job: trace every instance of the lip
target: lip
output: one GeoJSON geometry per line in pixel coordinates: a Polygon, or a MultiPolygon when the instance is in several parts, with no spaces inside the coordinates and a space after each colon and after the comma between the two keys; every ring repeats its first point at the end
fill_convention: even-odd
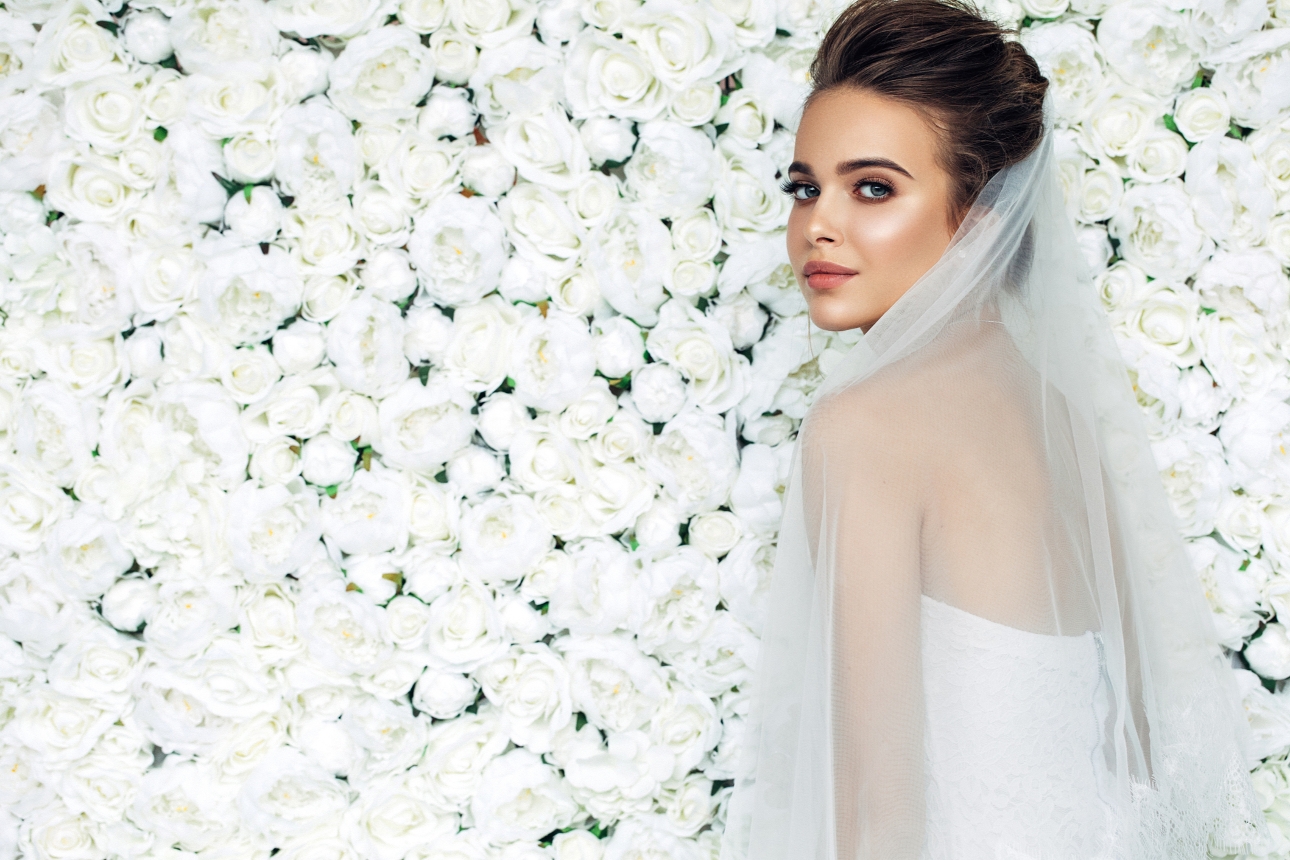
{"type": "Polygon", "coordinates": [[[813,260],[806,263],[803,269],[803,274],[809,286],[813,289],[829,289],[840,285],[858,273],[854,270],[843,266],[825,261],[813,260]]]}

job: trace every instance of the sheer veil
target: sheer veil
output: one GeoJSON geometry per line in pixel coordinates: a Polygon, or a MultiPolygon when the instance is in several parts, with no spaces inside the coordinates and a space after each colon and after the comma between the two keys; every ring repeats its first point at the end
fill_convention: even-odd
{"type": "Polygon", "coordinates": [[[1098,633],[1105,715],[1095,753],[1106,778],[1096,793],[1106,826],[1090,837],[1094,857],[1131,860],[1205,858],[1207,846],[1231,854],[1261,844],[1267,833],[1249,781],[1248,727],[1231,671],[1216,638],[1206,603],[1163,491],[1132,387],[1064,209],[1053,153],[1050,95],[1045,136],[1036,152],[990,179],[940,260],[861,338],[826,378],[800,429],[788,488],[738,778],[728,803],[721,860],[916,858],[924,855],[924,729],[928,708],[922,678],[920,605],[926,597],[1021,631],[1056,636],[1098,633]]]}

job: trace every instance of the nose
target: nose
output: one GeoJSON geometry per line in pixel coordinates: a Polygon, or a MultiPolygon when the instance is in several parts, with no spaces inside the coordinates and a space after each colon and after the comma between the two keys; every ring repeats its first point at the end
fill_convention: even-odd
{"type": "Polygon", "coordinates": [[[826,244],[839,244],[842,238],[831,195],[820,193],[810,208],[810,213],[804,225],[805,238],[813,245],[826,244]]]}

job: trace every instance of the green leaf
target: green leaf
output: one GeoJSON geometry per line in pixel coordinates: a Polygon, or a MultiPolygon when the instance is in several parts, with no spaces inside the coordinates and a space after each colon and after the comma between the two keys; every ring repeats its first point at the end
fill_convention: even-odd
{"type": "Polygon", "coordinates": [[[587,723],[587,719],[584,713],[578,712],[576,715],[576,721],[575,730],[580,730],[587,723]]]}
{"type": "Polygon", "coordinates": [[[338,486],[337,484],[332,484],[324,488],[324,490],[330,498],[335,499],[337,494],[338,486]]]}
{"type": "Polygon", "coordinates": [[[1243,136],[1241,127],[1234,121],[1229,124],[1229,129],[1227,135],[1236,139],[1240,140],[1243,136]]]}
{"type": "Polygon", "coordinates": [[[159,65],[164,68],[175,69],[178,67],[178,62],[173,52],[170,56],[160,61],[159,65]]]}
{"type": "Polygon", "coordinates": [[[1190,89],[1193,89],[1201,87],[1205,85],[1205,76],[1203,70],[1198,70],[1190,85],[1190,89]]]}
{"type": "Polygon", "coordinates": [[[446,470],[442,470],[434,476],[436,481],[440,483],[448,483],[448,478],[446,470]]]}
{"type": "Polygon", "coordinates": [[[158,142],[164,141],[168,135],[168,130],[163,126],[158,126],[153,133],[154,140],[158,142]]]}
{"type": "Polygon", "coordinates": [[[242,192],[245,199],[248,204],[251,203],[254,185],[248,184],[243,186],[242,192]]]}
{"type": "Polygon", "coordinates": [[[1200,310],[1207,315],[1215,313],[1216,309],[1211,307],[1201,306],[1200,310]]]}
{"type": "Polygon", "coordinates": [[[227,195],[231,196],[242,188],[241,184],[225,178],[212,171],[210,175],[214,176],[221,186],[225,191],[227,195]]]}
{"type": "Polygon", "coordinates": [[[1166,128],[1172,132],[1179,133],[1179,129],[1176,125],[1175,119],[1172,114],[1165,114],[1163,117],[1163,121],[1166,128]]]}
{"type": "Polygon", "coordinates": [[[630,539],[629,544],[631,551],[636,551],[639,547],[639,542],[634,536],[630,539]]]}
{"type": "Polygon", "coordinates": [[[417,370],[419,379],[423,386],[427,384],[429,374],[431,369],[431,365],[421,365],[417,370]]]}

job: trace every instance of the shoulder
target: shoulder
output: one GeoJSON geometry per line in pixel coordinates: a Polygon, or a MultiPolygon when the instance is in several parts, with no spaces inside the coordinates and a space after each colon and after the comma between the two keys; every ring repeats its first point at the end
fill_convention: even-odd
{"type": "Polygon", "coordinates": [[[926,408],[926,398],[916,381],[903,375],[881,371],[857,383],[821,396],[809,408],[798,435],[804,463],[827,469],[843,465],[874,473],[897,471],[908,476],[923,464],[928,456],[931,415],[926,408]]]}

